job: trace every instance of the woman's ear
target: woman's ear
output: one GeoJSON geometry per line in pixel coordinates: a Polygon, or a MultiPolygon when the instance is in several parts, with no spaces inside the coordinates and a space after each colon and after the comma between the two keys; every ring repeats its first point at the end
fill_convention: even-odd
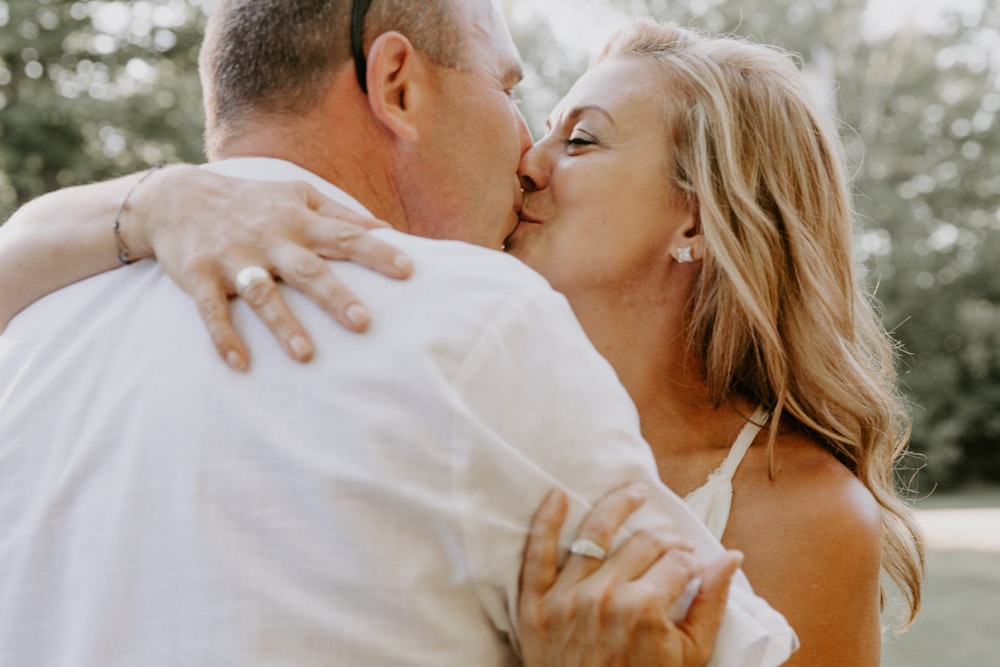
{"type": "Polygon", "coordinates": [[[688,263],[701,261],[705,254],[705,243],[701,228],[700,213],[696,203],[690,206],[686,220],[678,227],[672,238],[670,248],[670,255],[679,263],[688,263]]]}
{"type": "Polygon", "coordinates": [[[403,140],[414,142],[419,138],[419,116],[422,111],[421,105],[428,99],[429,72],[427,62],[404,35],[393,30],[377,36],[369,51],[366,82],[368,89],[369,104],[375,117],[391,132],[403,140]]]}

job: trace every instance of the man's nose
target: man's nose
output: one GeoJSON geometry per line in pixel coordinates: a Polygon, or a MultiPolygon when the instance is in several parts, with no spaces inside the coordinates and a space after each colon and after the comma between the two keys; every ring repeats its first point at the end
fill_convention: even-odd
{"type": "Polygon", "coordinates": [[[528,150],[530,149],[533,143],[530,130],[524,117],[519,108],[516,108],[520,147],[520,151],[522,155],[528,150]]]}

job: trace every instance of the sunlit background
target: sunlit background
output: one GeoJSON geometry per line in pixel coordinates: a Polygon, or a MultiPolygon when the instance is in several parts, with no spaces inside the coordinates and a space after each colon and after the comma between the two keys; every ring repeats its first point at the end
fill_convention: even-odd
{"type": "MultiPolygon", "coordinates": [[[[1000,607],[1000,415],[1000,41],[1000,2],[983,0],[502,0],[528,71],[518,99],[537,136],[547,114],[612,31],[632,17],[652,15],[716,33],[731,32],[796,52],[818,98],[839,122],[856,189],[859,229],[857,252],[884,307],[885,322],[901,342],[903,386],[912,403],[914,459],[918,504],[932,544],[926,613],[914,631],[887,645],[884,665],[992,665],[1000,654],[996,620],[1000,607]]],[[[159,162],[201,160],[202,107],[195,65],[204,18],[213,0],[138,0],[130,2],[29,0],[0,0],[0,219],[5,219],[20,203],[51,189],[134,171],[159,162]]]]}

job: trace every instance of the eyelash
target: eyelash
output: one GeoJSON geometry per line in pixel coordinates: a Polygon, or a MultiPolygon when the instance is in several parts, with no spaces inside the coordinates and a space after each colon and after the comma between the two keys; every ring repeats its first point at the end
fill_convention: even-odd
{"type": "Polygon", "coordinates": [[[585,136],[575,135],[566,140],[566,144],[570,146],[585,146],[596,145],[596,142],[593,138],[585,136]]]}

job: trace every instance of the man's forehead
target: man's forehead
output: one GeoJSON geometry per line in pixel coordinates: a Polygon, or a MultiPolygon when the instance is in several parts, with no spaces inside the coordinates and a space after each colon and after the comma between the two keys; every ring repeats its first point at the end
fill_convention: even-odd
{"type": "Polygon", "coordinates": [[[479,50],[498,66],[505,79],[512,78],[519,82],[522,75],[523,67],[521,59],[509,29],[501,7],[497,0],[467,0],[462,3],[469,31],[469,37],[472,48],[479,50]]]}

